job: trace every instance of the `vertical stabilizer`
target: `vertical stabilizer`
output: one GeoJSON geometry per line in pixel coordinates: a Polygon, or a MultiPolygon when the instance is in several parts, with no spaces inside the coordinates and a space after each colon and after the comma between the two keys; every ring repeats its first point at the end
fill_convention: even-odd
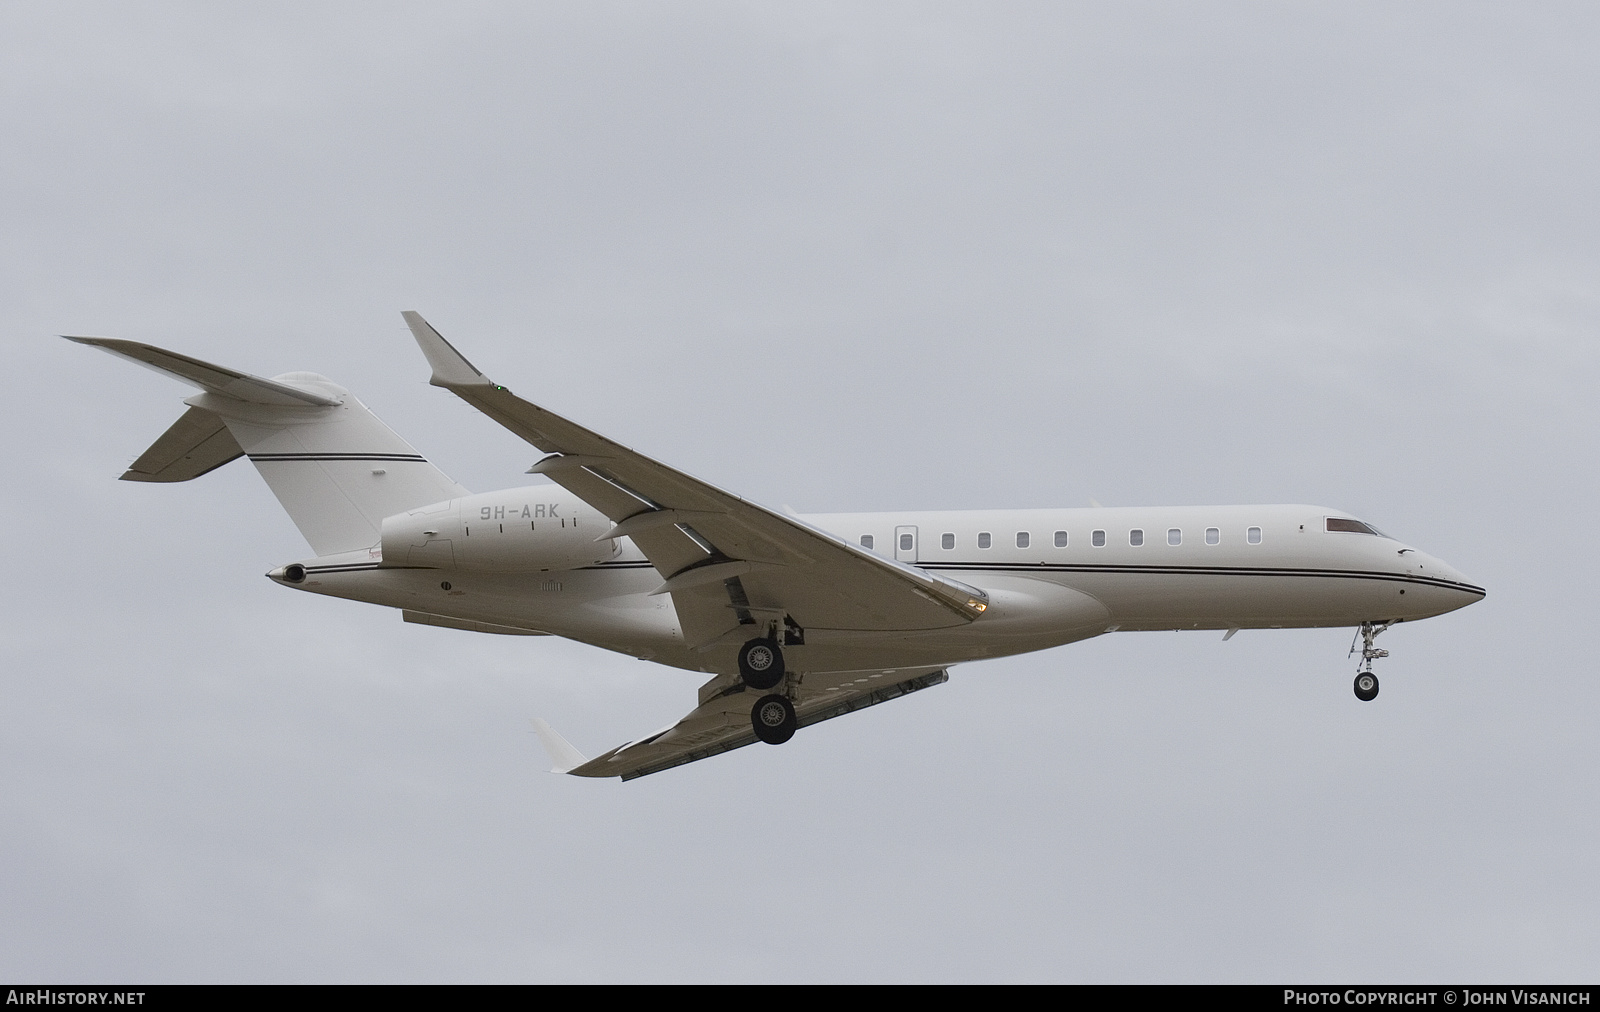
{"type": "Polygon", "coordinates": [[[331,555],[378,545],[383,517],[469,494],[430,463],[345,389],[318,374],[299,372],[263,379],[135,342],[98,338],[70,338],[108,351],[202,388],[205,392],[184,401],[192,408],[123,475],[130,480],[175,481],[195,477],[243,454],[248,456],[317,555],[331,555]]]}
{"type": "Polygon", "coordinates": [[[327,555],[378,545],[383,517],[470,493],[452,481],[348,392],[315,374],[296,373],[274,378],[278,382],[296,380],[342,398],[337,406],[294,407],[254,404],[202,393],[186,402],[218,414],[318,556],[327,555]]]}

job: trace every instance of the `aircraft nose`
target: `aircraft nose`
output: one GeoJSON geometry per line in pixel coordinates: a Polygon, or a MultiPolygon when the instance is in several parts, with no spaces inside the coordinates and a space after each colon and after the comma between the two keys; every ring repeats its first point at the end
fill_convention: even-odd
{"type": "Polygon", "coordinates": [[[1409,549],[1404,556],[1415,568],[1415,573],[1446,585],[1449,589],[1457,591],[1471,597],[1470,604],[1486,596],[1486,589],[1443,560],[1409,549]]]}

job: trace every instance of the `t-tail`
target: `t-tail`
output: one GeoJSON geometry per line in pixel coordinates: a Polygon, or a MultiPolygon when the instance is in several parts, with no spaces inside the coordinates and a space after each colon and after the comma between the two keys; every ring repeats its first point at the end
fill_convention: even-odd
{"type": "Polygon", "coordinates": [[[204,392],[183,401],[190,408],[131,465],[122,480],[169,482],[190,480],[247,455],[317,555],[325,556],[377,546],[385,516],[469,494],[423,457],[344,388],[315,373],[291,372],[267,380],[137,342],[95,337],[67,337],[70,341],[91,345],[196,386],[204,392]]]}

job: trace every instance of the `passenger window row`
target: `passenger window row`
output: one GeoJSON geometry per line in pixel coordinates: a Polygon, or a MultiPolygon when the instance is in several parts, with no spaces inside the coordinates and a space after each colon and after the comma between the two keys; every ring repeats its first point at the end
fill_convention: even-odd
{"type": "MultiPolygon", "coordinates": [[[[1145,542],[1145,531],[1139,527],[1128,531],[1128,545],[1141,548],[1145,542]]],[[[1166,533],[1167,546],[1180,546],[1183,542],[1183,529],[1170,527],[1166,533]]],[[[1213,546],[1221,543],[1221,528],[1207,527],[1204,536],[1204,544],[1213,546]]],[[[1262,543],[1262,528],[1253,525],[1246,530],[1246,544],[1255,545],[1262,543]]],[[[957,537],[952,531],[940,535],[940,549],[948,551],[956,549],[957,537]]],[[[1093,547],[1104,547],[1107,543],[1107,532],[1103,528],[1091,531],[1090,542],[1093,547]]],[[[1064,530],[1056,530],[1053,536],[1053,546],[1059,549],[1069,547],[1069,533],[1064,530]]],[[[975,543],[979,549],[990,549],[993,544],[992,532],[978,532],[975,543]]],[[[1022,531],[1015,534],[1015,546],[1020,549],[1029,548],[1031,541],[1030,532],[1022,531]]],[[[913,548],[913,534],[901,534],[900,549],[908,551],[913,548]]],[[[873,534],[863,534],[860,538],[861,546],[870,550],[874,547],[873,534]]],[[[1329,530],[1352,528],[1334,528],[1335,521],[1329,520],[1329,530]]],[[[1356,523],[1350,520],[1342,523],[1356,523]]]]}

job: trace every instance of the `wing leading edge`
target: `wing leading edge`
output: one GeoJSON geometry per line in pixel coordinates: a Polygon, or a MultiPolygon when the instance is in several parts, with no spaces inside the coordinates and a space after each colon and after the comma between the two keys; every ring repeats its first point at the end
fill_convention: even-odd
{"type": "Polygon", "coordinates": [[[663,464],[525,400],[489,380],[414,311],[403,315],[433,370],[431,383],[449,390],[548,455],[533,467],[604,513],[616,526],[605,537],[631,537],[664,580],[657,593],[670,593],[688,646],[707,650],[727,644],[730,654],[741,629],[781,618],[803,628],[857,630],[917,630],[959,626],[982,615],[988,598],[980,591],[868,552],[794,518],[762,507],[663,464]]]}
{"type": "MultiPolygon", "coordinates": [[[[769,630],[911,631],[959,626],[978,618],[989,606],[984,592],[871,553],[789,516],[764,508],[663,464],[512,394],[476,368],[415,312],[403,316],[434,371],[430,383],[448,389],[547,455],[532,467],[605,514],[615,525],[601,539],[630,538],[660,574],[663,584],[653,593],[670,595],[687,645],[706,653],[706,670],[722,672],[701,687],[697,707],[670,727],[587,760],[545,725],[540,732],[560,771],[580,776],[631,779],[756,743],[751,706],[767,699],[739,680],[734,655],[739,643],[769,630]]],[[[947,681],[943,667],[890,670],[790,672],[784,692],[799,728],[947,681]]]]}
{"type": "MultiPolygon", "coordinates": [[[[803,637],[804,630],[907,631],[955,627],[977,619],[989,606],[985,593],[867,551],[794,518],[768,509],[678,471],[512,394],[476,368],[415,312],[403,316],[432,368],[431,384],[444,387],[548,455],[532,467],[605,514],[615,525],[601,539],[630,538],[663,579],[655,594],[670,594],[686,644],[705,654],[704,670],[721,672],[700,688],[697,708],[667,728],[587,760],[547,725],[536,724],[559,772],[588,777],[636,778],[756,743],[754,713],[774,698],[748,688],[738,675],[734,652],[743,641],[777,629],[803,637]]],[[[782,691],[797,729],[947,681],[942,666],[892,670],[790,672],[782,691]]]]}

